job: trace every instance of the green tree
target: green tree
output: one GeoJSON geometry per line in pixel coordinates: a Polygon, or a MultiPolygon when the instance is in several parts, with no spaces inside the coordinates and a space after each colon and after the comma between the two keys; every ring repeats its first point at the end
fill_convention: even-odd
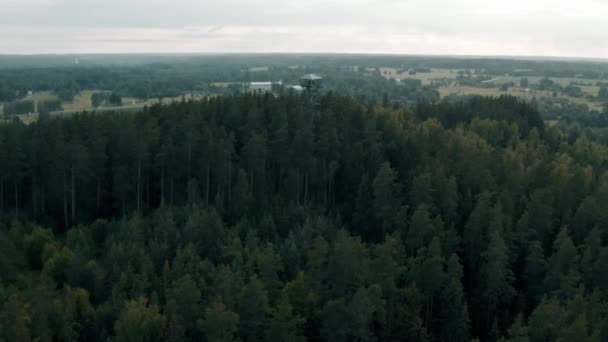
{"type": "Polygon", "coordinates": [[[144,297],[127,302],[125,307],[116,322],[115,329],[117,341],[162,341],[164,335],[166,324],[166,318],[159,311],[159,307],[153,304],[149,305],[144,297]]]}
{"type": "Polygon", "coordinates": [[[272,312],[266,336],[267,340],[271,341],[290,342],[305,341],[303,334],[303,329],[305,321],[302,317],[298,316],[293,310],[288,297],[284,291],[272,312]]]}
{"type": "Polygon", "coordinates": [[[446,275],[447,277],[445,285],[442,289],[440,295],[441,303],[439,317],[441,318],[443,329],[443,336],[446,341],[456,342],[469,341],[469,317],[468,308],[462,284],[463,272],[463,268],[456,254],[452,254],[447,263],[446,275]]]}
{"type": "Polygon", "coordinates": [[[435,232],[435,228],[429,214],[428,206],[425,204],[421,204],[415,210],[411,218],[408,232],[406,238],[407,245],[411,255],[415,253],[421,248],[427,245],[429,241],[435,232]]]}
{"type": "Polygon", "coordinates": [[[239,295],[238,312],[240,318],[239,325],[239,333],[246,341],[265,341],[265,332],[268,326],[269,321],[270,307],[269,308],[267,293],[262,283],[257,277],[253,277],[245,286],[239,295]]]}
{"type": "Polygon", "coordinates": [[[1,331],[4,335],[4,339],[7,341],[22,341],[27,342],[32,340],[30,333],[29,327],[31,320],[31,307],[26,301],[25,303],[19,293],[14,293],[9,296],[1,313],[2,321],[2,327],[1,331]]]}
{"type": "Polygon", "coordinates": [[[483,277],[485,281],[482,285],[482,294],[483,308],[485,309],[488,329],[493,323],[503,327],[505,322],[499,322],[495,321],[501,316],[501,310],[506,306],[510,304],[512,299],[516,293],[512,285],[514,278],[509,264],[508,251],[507,247],[500,231],[495,230],[490,233],[490,237],[487,250],[483,255],[484,263],[482,270],[483,277]]]}
{"type": "Polygon", "coordinates": [[[391,228],[393,224],[392,220],[395,214],[395,210],[400,207],[399,198],[400,186],[397,179],[397,173],[391,166],[389,162],[383,162],[373,182],[374,208],[380,222],[382,222],[383,231],[380,236],[391,228]]]}
{"type": "Polygon", "coordinates": [[[205,309],[204,318],[197,322],[200,330],[205,336],[209,342],[235,342],[239,341],[237,334],[239,319],[239,315],[226,309],[223,303],[216,301],[209,307],[205,309]]]}
{"type": "Polygon", "coordinates": [[[566,298],[573,294],[575,289],[578,285],[580,280],[580,274],[578,266],[579,260],[578,251],[570,237],[567,229],[565,226],[558,234],[555,239],[553,246],[553,253],[548,262],[547,276],[545,279],[545,291],[558,294],[563,298],[566,298]]]}

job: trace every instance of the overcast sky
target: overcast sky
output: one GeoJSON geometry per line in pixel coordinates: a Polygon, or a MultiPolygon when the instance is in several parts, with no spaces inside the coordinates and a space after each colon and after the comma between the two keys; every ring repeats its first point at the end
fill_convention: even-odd
{"type": "Polygon", "coordinates": [[[585,57],[608,58],[608,0],[319,0],[36,0],[0,0],[0,54],[70,53],[181,52],[332,52],[357,53],[508,55],[585,57]]]}

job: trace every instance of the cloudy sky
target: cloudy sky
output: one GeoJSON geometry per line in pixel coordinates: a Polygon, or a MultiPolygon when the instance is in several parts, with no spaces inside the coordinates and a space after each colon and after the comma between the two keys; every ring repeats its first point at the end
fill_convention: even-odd
{"type": "Polygon", "coordinates": [[[608,0],[307,0],[29,0],[0,0],[0,54],[72,53],[179,52],[313,52],[494,55],[557,56],[608,58],[608,0]]]}

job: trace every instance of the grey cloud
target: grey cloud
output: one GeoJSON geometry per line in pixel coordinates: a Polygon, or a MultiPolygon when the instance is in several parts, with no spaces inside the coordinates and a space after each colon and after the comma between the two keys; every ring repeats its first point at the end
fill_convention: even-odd
{"type": "Polygon", "coordinates": [[[576,2],[561,0],[511,0],[507,2],[475,0],[315,0],[186,0],[178,1],[154,0],[0,0],[0,36],[5,52],[35,52],[35,46],[57,44],[56,51],[95,49],[111,52],[113,40],[116,52],[149,52],[157,47],[153,40],[164,41],[163,49],[186,49],[190,52],[214,48],[223,51],[266,51],[289,52],[307,49],[313,51],[342,52],[369,51],[399,53],[441,53],[502,54],[510,51],[526,54],[608,57],[605,43],[608,39],[608,2],[604,0],[580,0],[576,2]],[[78,36],[80,41],[87,41],[86,45],[70,46],[68,37],[78,36]],[[25,50],[23,39],[31,43],[25,50]]]}

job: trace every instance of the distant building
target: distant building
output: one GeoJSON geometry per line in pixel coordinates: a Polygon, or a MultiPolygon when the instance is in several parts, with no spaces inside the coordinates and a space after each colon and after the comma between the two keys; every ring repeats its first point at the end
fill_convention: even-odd
{"type": "Polygon", "coordinates": [[[317,93],[320,91],[322,83],[322,77],[319,76],[314,74],[304,75],[300,80],[300,83],[301,87],[312,93],[317,93]]]}
{"type": "Polygon", "coordinates": [[[261,92],[271,92],[273,83],[271,82],[251,82],[249,86],[250,91],[261,92]]]}

